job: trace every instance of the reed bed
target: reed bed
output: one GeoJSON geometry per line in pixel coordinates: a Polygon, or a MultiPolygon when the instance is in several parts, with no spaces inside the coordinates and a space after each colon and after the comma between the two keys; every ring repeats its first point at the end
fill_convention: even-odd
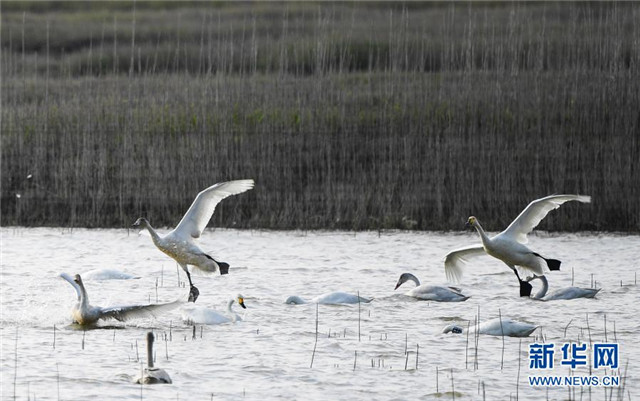
{"type": "Polygon", "coordinates": [[[579,193],[593,195],[592,205],[568,205],[542,223],[544,230],[640,231],[640,149],[639,28],[640,6],[634,3],[432,4],[259,4],[185,4],[183,8],[167,10],[155,3],[65,6],[2,3],[2,224],[104,227],[128,226],[141,214],[158,226],[175,225],[200,189],[225,179],[254,178],[257,188],[220,205],[213,224],[230,227],[365,229],[459,229],[469,214],[476,214],[490,231],[504,228],[530,200],[553,193],[579,193]]]}

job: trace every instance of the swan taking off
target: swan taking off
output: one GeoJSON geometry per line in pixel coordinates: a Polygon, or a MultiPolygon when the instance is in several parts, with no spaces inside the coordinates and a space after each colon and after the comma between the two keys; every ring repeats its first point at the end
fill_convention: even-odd
{"type": "Polygon", "coordinates": [[[147,351],[148,367],[144,369],[143,373],[140,377],[136,378],[135,383],[140,384],[171,384],[172,382],[171,378],[165,370],[155,367],[153,361],[153,348],[154,336],[152,332],[147,332],[147,351]]]}
{"type": "Polygon", "coordinates": [[[239,194],[254,188],[254,180],[248,179],[218,183],[200,192],[178,225],[170,232],[162,237],[156,232],[145,218],[138,218],[133,227],[147,228],[155,245],[163,252],[174,259],[186,273],[190,286],[189,302],[195,302],[199,294],[198,289],[193,285],[190,273],[187,266],[189,265],[204,272],[214,272],[218,271],[222,274],[228,274],[229,264],[217,261],[200,249],[196,243],[212,216],[216,206],[219,202],[229,196],[239,194]]]}
{"type": "Polygon", "coordinates": [[[87,293],[82,281],[80,275],[76,274],[73,278],[69,275],[61,272],[60,276],[73,286],[77,294],[77,303],[72,309],[72,317],[75,323],[82,325],[89,325],[95,323],[100,319],[115,319],[121,321],[136,317],[153,317],[162,312],[172,310],[184,302],[178,300],[174,302],[159,304],[119,306],[107,307],[106,308],[90,305],[87,293]]]}
{"type": "Polygon", "coordinates": [[[542,282],[542,286],[538,293],[531,297],[534,299],[543,301],[560,300],[567,300],[579,298],[594,298],[595,296],[601,289],[570,287],[562,288],[547,294],[548,288],[548,283],[547,278],[544,276],[534,276],[525,280],[520,280],[520,295],[522,296],[529,297],[533,288],[529,282],[533,280],[538,279],[542,282]]]}
{"type": "Polygon", "coordinates": [[[244,298],[241,294],[235,298],[228,301],[227,308],[227,315],[222,314],[214,310],[203,307],[192,305],[185,305],[182,309],[182,319],[188,324],[198,324],[215,325],[239,321],[242,321],[242,317],[234,312],[232,306],[236,301],[243,309],[247,309],[244,302],[244,298]]]}
{"type": "MultiPolygon", "coordinates": [[[[539,326],[532,325],[528,323],[516,321],[508,318],[502,318],[502,323],[500,318],[495,318],[477,325],[471,326],[469,329],[469,334],[477,333],[485,335],[500,336],[523,337],[528,337],[539,326]]],[[[442,333],[447,333],[451,332],[457,334],[463,333],[467,329],[456,325],[448,325],[443,329],[442,333]]]]}
{"type": "Polygon", "coordinates": [[[331,292],[315,297],[311,301],[307,301],[301,297],[296,295],[290,296],[285,300],[285,304],[302,304],[311,303],[335,305],[338,304],[347,304],[368,303],[373,299],[369,298],[360,297],[357,295],[341,292],[331,292]]]}
{"type": "Polygon", "coordinates": [[[413,281],[416,285],[416,287],[408,291],[405,295],[418,299],[442,302],[459,302],[466,301],[469,297],[462,294],[460,289],[452,287],[429,285],[421,285],[417,277],[410,273],[402,273],[394,289],[395,291],[404,283],[408,281],[413,281]]]}
{"type": "Polygon", "coordinates": [[[525,245],[528,241],[527,236],[540,222],[548,213],[568,201],[577,201],[585,203],[590,203],[592,197],[579,195],[552,195],[531,202],[509,226],[502,232],[491,238],[488,237],[476,217],[470,216],[466,225],[476,228],[483,244],[464,247],[453,251],[445,256],[445,273],[449,281],[459,282],[463,274],[463,265],[467,263],[469,258],[481,255],[485,253],[503,261],[516,275],[520,279],[516,266],[536,275],[542,275],[552,270],[559,270],[561,261],[553,259],[548,259],[531,250],[525,245]]]}

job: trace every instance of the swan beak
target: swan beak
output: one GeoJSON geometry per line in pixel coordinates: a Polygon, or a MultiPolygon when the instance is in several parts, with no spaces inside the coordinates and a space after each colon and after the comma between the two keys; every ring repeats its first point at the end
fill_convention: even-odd
{"type": "Polygon", "coordinates": [[[246,307],[244,303],[244,299],[242,298],[238,298],[238,302],[240,306],[244,309],[246,309],[246,307]]]}
{"type": "Polygon", "coordinates": [[[398,282],[395,287],[394,290],[398,290],[397,289],[401,284],[402,283],[398,282]]]}

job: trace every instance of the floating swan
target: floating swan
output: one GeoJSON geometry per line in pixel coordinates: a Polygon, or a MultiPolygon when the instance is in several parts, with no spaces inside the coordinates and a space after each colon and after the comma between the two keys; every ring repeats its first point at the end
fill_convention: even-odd
{"type": "Polygon", "coordinates": [[[542,275],[551,270],[559,270],[561,262],[558,260],[545,258],[524,245],[528,242],[527,236],[551,210],[555,209],[567,201],[576,201],[587,203],[591,200],[591,196],[571,195],[554,195],[532,201],[506,229],[492,238],[488,237],[476,217],[470,216],[467,222],[467,226],[475,227],[481,238],[483,244],[464,247],[450,252],[445,258],[445,272],[449,281],[459,282],[463,274],[463,265],[467,263],[469,258],[481,255],[486,253],[504,262],[516,275],[520,279],[516,266],[536,275],[542,275]]]}
{"type": "Polygon", "coordinates": [[[351,294],[342,292],[331,292],[316,297],[309,301],[307,301],[301,297],[296,295],[288,297],[285,301],[286,304],[303,304],[307,303],[328,304],[348,304],[367,303],[371,302],[372,298],[366,298],[351,294]]]}
{"type": "Polygon", "coordinates": [[[568,287],[557,290],[547,294],[548,288],[548,283],[547,278],[544,276],[534,276],[526,280],[520,280],[520,287],[521,285],[520,295],[528,297],[531,293],[533,287],[528,283],[533,280],[538,279],[542,282],[542,288],[531,298],[543,301],[560,300],[567,300],[579,298],[594,298],[596,294],[600,291],[600,289],[573,287],[568,287]]]}
{"type": "Polygon", "coordinates": [[[200,192],[188,210],[174,230],[162,237],[156,232],[145,218],[138,218],[133,227],[147,228],[155,245],[164,253],[176,260],[186,273],[190,286],[189,302],[195,302],[199,294],[198,289],[193,285],[190,273],[187,266],[189,265],[204,272],[214,272],[218,271],[222,274],[228,274],[229,264],[217,261],[200,249],[195,242],[200,236],[213,215],[216,205],[226,197],[242,193],[253,188],[254,180],[249,179],[218,183],[200,192]]]}
{"type": "Polygon", "coordinates": [[[140,384],[171,384],[172,382],[171,378],[165,370],[155,367],[153,363],[153,348],[154,336],[152,332],[147,332],[147,353],[148,367],[144,369],[142,375],[136,378],[135,383],[140,384]]]}
{"type": "Polygon", "coordinates": [[[460,289],[453,287],[430,285],[421,285],[417,277],[410,273],[402,273],[396,285],[394,290],[398,289],[402,284],[408,281],[413,281],[416,285],[416,287],[408,291],[405,295],[422,300],[427,300],[443,302],[459,302],[467,300],[469,297],[462,294],[460,289]]]}
{"type": "MultiPolygon", "coordinates": [[[[469,334],[477,333],[487,335],[498,336],[527,337],[539,326],[532,325],[527,323],[517,321],[507,318],[502,318],[502,325],[499,318],[495,318],[477,325],[471,326],[469,329],[469,334]]],[[[447,333],[451,332],[457,334],[463,333],[466,329],[456,325],[448,325],[443,329],[443,333],[447,333]]]]}
{"type": "Polygon", "coordinates": [[[95,269],[83,273],[83,277],[87,280],[121,280],[138,279],[139,277],[117,270],[113,269],[95,269]]]}
{"type": "Polygon", "coordinates": [[[242,320],[241,316],[235,313],[232,308],[235,301],[243,308],[246,309],[246,306],[244,302],[244,298],[241,294],[235,298],[228,301],[227,308],[227,315],[222,314],[214,310],[199,306],[191,305],[185,305],[182,309],[182,317],[185,322],[189,324],[198,324],[215,325],[238,321],[242,320]]]}
{"type": "Polygon", "coordinates": [[[137,305],[124,306],[102,307],[90,305],[87,293],[82,281],[80,275],[76,274],[73,278],[69,275],[61,272],[60,276],[73,286],[77,294],[78,303],[72,309],[72,315],[74,322],[83,325],[89,325],[95,323],[100,319],[108,319],[112,318],[121,321],[136,317],[156,317],[156,314],[173,309],[183,303],[182,301],[177,301],[161,304],[137,305]]]}

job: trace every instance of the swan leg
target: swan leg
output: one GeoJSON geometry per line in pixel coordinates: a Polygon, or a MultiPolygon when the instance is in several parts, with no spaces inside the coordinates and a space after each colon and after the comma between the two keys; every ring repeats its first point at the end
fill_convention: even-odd
{"type": "Polygon", "coordinates": [[[521,279],[517,270],[514,266],[507,264],[512,271],[513,271],[517,278],[519,283],[520,289],[520,297],[530,297],[532,290],[532,285],[528,283],[528,282],[521,279]]]}
{"type": "Polygon", "coordinates": [[[187,266],[183,264],[180,264],[183,269],[186,273],[190,286],[190,291],[188,299],[188,302],[193,302],[194,304],[199,295],[199,290],[194,286],[192,282],[190,273],[188,270],[187,266]]]}

